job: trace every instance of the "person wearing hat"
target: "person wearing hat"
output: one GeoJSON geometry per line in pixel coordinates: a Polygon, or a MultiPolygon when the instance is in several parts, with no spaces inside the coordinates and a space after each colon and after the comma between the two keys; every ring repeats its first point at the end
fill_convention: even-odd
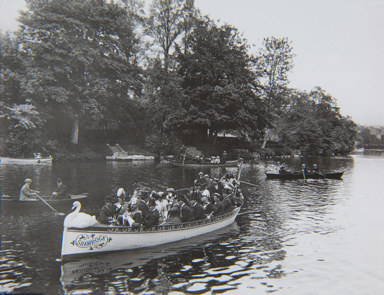
{"type": "Polygon", "coordinates": [[[62,179],[60,178],[58,178],[56,182],[57,188],[58,189],[54,192],[52,194],[53,197],[59,199],[65,199],[70,197],[69,195],[67,186],[63,184],[62,179]]]}
{"type": "Polygon", "coordinates": [[[196,187],[200,187],[198,188],[204,189],[206,184],[206,179],[204,178],[204,174],[203,172],[199,172],[198,174],[198,178],[194,181],[194,186],[196,187]]]}
{"type": "Polygon", "coordinates": [[[286,164],[284,164],[280,167],[279,172],[279,174],[288,174],[289,172],[286,168],[286,164]]]}
{"type": "Polygon", "coordinates": [[[25,184],[22,187],[20,191],[19,199],[22,200],[37,199],[36,195],[39,194],[39,191],[33,190],[30,187],[31,182],[32,184],[32,180],[28,178],[24,180],[25,184]]]}
{"type": "Polygon", "coordinates": [[[115,216],[116,212],[116,208],[113,202],[113,198],[109,195],[104,198],[104,205],[100,210],[99,215],[97,219],[100,222],[104,224],[110,224],[113,220],[115,216]]]}

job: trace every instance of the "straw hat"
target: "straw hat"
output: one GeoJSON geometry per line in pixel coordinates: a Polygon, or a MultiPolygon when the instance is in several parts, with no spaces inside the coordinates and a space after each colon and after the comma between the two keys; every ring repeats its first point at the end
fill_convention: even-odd
{"type": "Polygon", "coordinates": [[[29,178],[28,178],[23,181],[26,183],[32,183],[32,180],[29,178]]]}

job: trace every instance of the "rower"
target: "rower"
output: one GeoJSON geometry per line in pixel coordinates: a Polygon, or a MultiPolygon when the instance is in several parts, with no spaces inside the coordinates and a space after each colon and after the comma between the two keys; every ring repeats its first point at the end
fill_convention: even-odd
{"type": "Polygon", "coordinates": [[[32,190],[30,187],[31,182],[32,184],[32,180],[29,178],[28,178],[24,180],[25,184],[22,187],[20,191],[19,199],[22,200],[36,199],[37,197],[36,195],[40,192],[36,190],[32,190]]]}

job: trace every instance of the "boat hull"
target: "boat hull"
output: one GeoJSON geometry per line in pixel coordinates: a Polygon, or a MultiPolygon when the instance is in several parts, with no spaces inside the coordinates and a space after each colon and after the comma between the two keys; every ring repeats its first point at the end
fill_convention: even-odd
{"type": "Polygon", "coordinates": [[[224,163],[219,164],[211,163],[184,163],[180,162],[170,161],[171,165],[178,167],[196,168],[200,168],[204,167],[208,168],[223,167],[235,167],[239,165],[239,163],[236,159],[235,161],[228,161],[224,163]]]}
{"type": "MultiPolygon", "coordinates": [[[[304,179],[304,177],[303,173],[292,173],[288,174],[270,173],[266,173],[267,180],[268,179],[272,179],[289,180],[304,179]]],[[[309,173],[305,175],[305,179],[341,179],[341,178],[344,173],[344,171],[340,172],[324,173],[323,174],[313,173],[309,173]]]]}
{"type": "MultiPolygon", "coordinates": [[[[14,215],[17,214],[23,214],[40,213],[43,211],[51,211],[51,209],[39,199],[23,200],[19,200],[18,197],[1,196],[1,214],[5,215],[10,214],[14,215]]],[[[84,202],[89,195],[71,195],[71,198],[65,199],[55,199],[44,197],[43,199],[54,208],[59,211],[70,212],[72,206],[74,201],[80,201],[84,202]]]]}
{"type": "Polygon", "coordinates": [[[182,224],[157,226],[149,229],[135,229],[125,226],[109,226],[103,225],[95,226],[84,229],[64,228],[63,233],[61,255],[63,259],[67,258],[74,255],[81,255],[94,253],[107,252],[136,249],[155,246],[170,243],[187,239],[207,233],[212,232],[225,227],[233,223],[240,209],[236,208],[231,212],[213,218],[209,220],[196,221],[182,224]]]}
{"type": "Polygon", "coordinates": [[[17,165],[30,164],[52,164],[53,157],[47,158],[42,158],[38,159],[32,158],[22,159],[3,157],[0,158],[0,163],[5,164],[19,164],[17,165]]]}

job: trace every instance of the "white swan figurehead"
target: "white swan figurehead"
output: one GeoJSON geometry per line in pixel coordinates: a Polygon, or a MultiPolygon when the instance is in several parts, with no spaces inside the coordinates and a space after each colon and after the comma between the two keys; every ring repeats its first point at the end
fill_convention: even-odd
{"type": "Polygon", "coordinates": [[[64,220],[64,227],[69,228],[84,228],[92,226],[98,223],[95,216],[92,216],[88,214],[81,212],[80,213],[81,203],[78,201],[74,201],[72,209],[76,209],[75,210],[66,216],[64,220]]]}

